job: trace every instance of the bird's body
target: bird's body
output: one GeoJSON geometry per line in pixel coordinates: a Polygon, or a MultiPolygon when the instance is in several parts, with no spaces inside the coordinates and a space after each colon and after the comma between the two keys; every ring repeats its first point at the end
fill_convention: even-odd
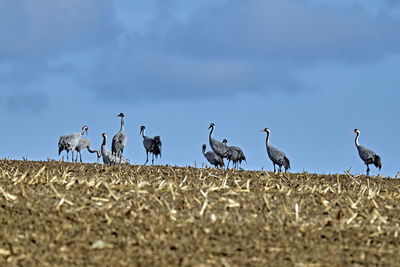
{"type": "Polygon", "coordinates": [[[369,176],[369,164],[372,164],[380,170],[382,166],[381,162],[381,158],[376,153],[369,149],[359,144],[358,140],[360,133],[359,129],[355,129],[354,132],[356,133],[355,144],[357,148],[360,157],[364,162],[367,166],[366,175],[369,176]]]}
{"type": "Polygon", "coordinates": [[[263,129],[265,130],[260,130],[267,133],[266,142],[266,146],[268,155],[274,166],[274,172],[276,172],[276,168],[275,164],[279,166],[279,172],[281,172],[281,168],[283,165],[285,169],[285,173],[289,168],[290,170],[290,162],[289,160],[283,152],[274,147],[269,144],[269,140],[270,130],[267,128],[263,129]]]}
{"type": "Polygon", "coordinates": [[[62,136],[60,136],[58,144],[58,152],[59,156],[60,154],[63,150],[67,150],[67,162],[68,160],[68,155],[69,151],[72,151],[72,157],[71,161],[73,162],[74,157],[73,156],[80,139],[83,134],[88,132],[88,128],[87,126],[83,126],[81,132],[71,133],[73,134],[62,136]]]}
{"type": "Polygon", "coordinates": [[[120,131],[116,134],[114,136],[112,140],[112,155],[116,157],[117,158],[122,159],[122,154],[125,146],[127,142],[127,138],[126,134],[124,130],[124,115],[125,114],[121,113],[117,116],[120,117],[121,117],[121,126],[120,131]]]}
{"type": "Polygon", "coordinates": [[[209,127],[211,130],[209,134],[209,140],[210,146],[215,153],[223,159],[223,158],[227,158],[228,151],[228,147],[224,144],[213,137],[213,134],[215,126],[214,123],[211,123],[209,127]]]}
{"type": "Polygon", "coordinates": [[[225,138],[222,143],[228,147],[227,156],[228,162],[227,167],[228,169],[230,161],[232,161],[236,170],[238,167],[238,163],[241,164],[243,160],[246,161],[246,160],[245,156],[243,152],[239,147],[235,146],[227,146],[227,142],[227,141],[225,138]]]}
{"type": "MultiPolygon", "coordinates": [[[[76,150],[80,157],[80,162],[82,163],[81,151],[85,149],[85,148],[87,149],[89,153],[96,153],[97,157],[97,162],[98,162],[101,156],[101,154],[99,150],[92,150],[91,147],[91,143],[89,139],[87,138],[82,138],[82,136],[79,140],[78,144],[75,149],[76,150]]],[[[77,154],[75,161],[77,161],[78,156],[77,154]]]]}
{"type": "Polygon", "coordinates": [[[101,154],[103,159],[103,163],[106,164],[115,164],[120,163],[124,164],[125,163],[129,163],[129,160],[121,156],[121,158],[114,156],[111,151],[109,151],[106,145],[107,135],[104,133],[102,134],[103,140],[101,147],[101,154]]]}
{"type": "Polygon", "coordinates": [[[154,157],[158,158],[156,157],[160,156],[161,158],[162,144],[160,138],[160,136],[149,137],[145,135],[145,126],[141,126],[140,133],[141,135],[142,133],[143,141],[143,145],[146,151],[146,162],[143,164],[146,165],[148,161],[148,154],[150,153],[152,156],[152,166],[154,163],[154,157]]]}
{"type": "Polygon", "coordinates": [[[213,151],[204,152],[206,151],[206,146],[204,143],[202,146],[202,151],[205,158],[207,159],[209,163],[213,165],[217,168],[219,167],[223,168],[224,167],[224,163],[222,158],[213,151]]]}

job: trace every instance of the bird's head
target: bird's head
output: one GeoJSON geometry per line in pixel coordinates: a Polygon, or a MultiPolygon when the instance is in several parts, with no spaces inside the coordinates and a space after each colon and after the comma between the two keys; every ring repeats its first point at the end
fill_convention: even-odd
{"type": "Polygon", "coordinates": [[[85,134],[88,134],[88,126],[84,125],[82,128],[82,131],[87,133],[85,134]]]}
{"type": "Polygon", "coordinates": [[[270,130],[267,128],[262,129],[264,130],[260,130],[260,132],[263,132],[270,133],[270,130]]]}
{"type": "Polygon", "coordinates": [[[144,132],[145,128],[146,127],[142,125],[140,128],[140,133],[138,134],[142,134],[144,132]]]}
{"type": "Polygon", "coordinates": [[[123,119],[124,115],[123,113],[119,113],[121,114],[117,115],[117,117],[122,117],[123,119]]]}
{"type": "Polygon", "coordinates": [[[215,126],[215,124],[214,123],[210,123],[210,125],[208,129],[214,128],[215,126]]]}
{"type": "Polygon", "coordinates": [[[354,133],[360,134],[360,131],[358,129],[354,129],[354,133]]]}
{"type": "Polygon", "coordinates": [[[103,138],[107,138],[107,134],[106,133],[102,133],[101,135],[103,138]]]}
{"type": "Polygon", "coordinates": [[[223,139],[222,143],[226,145],[228,141],[226,140],[228,139],[223,139]]]}
{"type": "Polygon", "coordinates": [[[203,144],[202,147],[202,151],[205,151],[206,149],[206,144],[203,144]]]}

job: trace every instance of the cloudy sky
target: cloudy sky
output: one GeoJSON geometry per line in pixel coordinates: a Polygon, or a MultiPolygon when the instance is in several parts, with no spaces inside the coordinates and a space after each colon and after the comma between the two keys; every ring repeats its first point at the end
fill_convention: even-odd
{"type": "MultiPolygon", "coordinates": [[[[140,125],[146,125],[148,136],[160,135],[163,142],[163,157],[159,163],[182,166],[193,165],[201,166],[205,161],[201,152],[201,145],[208,142],[208,127],[211,121],[216,124],[215,135],[217,139],[228,138],[229,144],[240,146],[249,160],[243,169],[273,169],[266,155],[265,136],[259,129],[271,128],[271,144],[284,151],[290,160],[293,172],[342,173],[350,168],[352,173],[363,173],[365,169],[354,144],[354,127],[361,130],[360,142],[382,156],[383,167],[381,174],[395,176],[400,169],[400,148],[398,115],[400,75],[400,3],[394,0],[156,0],[141,1],[81,0],[56,1],[50,0],[0,0],[0,96],[1,122],[0,157],[37,160],[57,159],[58,136],[79,131],[86,123],[93,147],[100,148],[102,131],[112,137],[119,129],[118,113],[125,112],[128,138],[125,154],[133,163],[144,163],[145,155],[139,131],[140,125]]],[[[95,155],[84,153],[85,162],[95,162],[95,155]]],[[[378,174],[373,167],[371,174],[378,174]]]]}

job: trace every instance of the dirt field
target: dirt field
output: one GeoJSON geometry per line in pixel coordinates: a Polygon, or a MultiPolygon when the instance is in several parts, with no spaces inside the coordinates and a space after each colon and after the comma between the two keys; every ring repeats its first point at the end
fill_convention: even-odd
{"type": "Polygon", "coordinates": [[[400,265],[400,183],[398,179],[357,177],[349,175],[276,174],[264,172],[230,171],[174,167],[112,166],[50,162],[36,162],[0,160],[0,265],[23,266],[137,266],[210,266],[332,266],[355,265],[400,265]]]}

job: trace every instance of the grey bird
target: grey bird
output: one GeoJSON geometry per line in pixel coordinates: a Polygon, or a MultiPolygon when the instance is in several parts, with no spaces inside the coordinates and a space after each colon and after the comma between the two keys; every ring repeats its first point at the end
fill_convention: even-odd
{"type": "MultiPolygon", "coordinates": [[[[99,150],[92,150],[91,147],[91,143],[89,139],[87,138],[82,138],[82,136],[79,140],[79,142],[75,149],[79,155],[80,157],[80,161],[82,164],[82,158],[81,154],[82,150],[87,149],[89,153],[96,153],[97,157],[97,163],[98,163],[101,156],[101,154],[99,150]]],[[[75,161],[76,162],[78,158],[78,156],[77,154],[75,161]]]]}
{"type": "Polygon", "coordinates": [[[206,152],[206,146],[204,143],[202,146],[202,152],[204,156],[208,161],[209,163],[213,165],[217,168],[222,167],[220,168],[224,168],[224,163],[222,158],[213,151],[210,151],[206,152]]]}
{"type": "Polygon", "coordinates": [[[276,172],[276,168],[275,165],[279,165],[279,172],[281,172],[281,168],[283,165],[285,169],[285,173],[289,168],[290,170],[290,164],[289,160],[282,151],[279,150],[271,146],[269,143],[270,130],[267,128],[264,129],[260,131],[262,132],[266,132],[267,133],[266,140],[266,146],[269,158],[270,158],[273,163],[274,167],[274,172],[276,172]]]}
{"type": "Polygon", "coordinates": [[[140,129],[140,133],[138,134],[141,134],[143,138],[143,144],[146,151],[146,162],[143,164],[146,165],[148,161],[148,154],[150,153],[152,156],[152,166],[154,163],[154,157],[158,158],[156,157],[160,156],[161,157],[162,144],[160,138],[160,136],[155,136],[152,138],[145,135],[145,126],[141,126],[140,129]]]}
{"type": "Polygon", "coordinates": [[[116,134],[114,136],[112,140],[112,155],[116,157],[117,158],[122,159],[122,154],[127,141],[127,137],[125,132],[124,129],[124,115],[125,114],[121,113],[117,116],[120,117],[121,117],[121,126],[120,131],[116,134]]]}
{"type": "Polygon", "coordinates": [[[69,151],[72,151],[72,157],[71,162],[73,162],[74,158],[74,151],[75,151],[81,137],[85,132],[88,134],[88,125],[87,127],[86,125],[82,127],[82,131],[80,132],[73,133],[69,135],[61,136],[59,137],[58,146],[58,154],[60,155],[63,150],[67,150],[67,162],[68,160],[68,155],[69,151]]]}
{"type": "Polygon", "coordinates": [[[241,164],[243,160],[246,162],[247,162],[245,156],[243,152],[239,147],[235,146],[228,146],[227,143],[228,142],[227,139],[223,139],[222,143],[228,147],[227,157],[228,161],[227,168],[229,168],[229,164],[231,160],[232,161],[235,169],[238,169],[239,166],[237,165],[241,164]]]}
{"type": "Polygon", "coordinates": [[[110,164],[123,163],[121,164],[129,163],[129,160],[122,156],[120,157],[122,158],[118,158],[113,155],[111,151],[109,151],[106,145],[107,138],[107,134],[106,133],[102,133],[103,141],[101,147],[101,155],[103,159],[103,163],[106,164],[110,164]]]}
{"type": "Polygon", "coordinates": [[[359,129],[354,129],[354,133],[356,133],[355,144],[358,150],[358,152],[360,157],[364,162],[367,166],[366,175],[369,176],[369,170],[370,172],[369,164],[373,164],[373,165],[381,170],[382,166],[381,162],[381,158],[376,153],[369,149],[365,147],[360,145],[358,141],[360,133],[359,129]]]}
{"type": "Polygon", "coordinates": [[[209,143],[213,151],[219,156],[223,159],[223,158],[227,158],[228,151],[228,147],[224,144],[217,140],[213,137],[214,127],[215,129],[215,124],[213,123],[211,123],[208,129],[212,129],[211,130],[209,134],[209,143]]]}

